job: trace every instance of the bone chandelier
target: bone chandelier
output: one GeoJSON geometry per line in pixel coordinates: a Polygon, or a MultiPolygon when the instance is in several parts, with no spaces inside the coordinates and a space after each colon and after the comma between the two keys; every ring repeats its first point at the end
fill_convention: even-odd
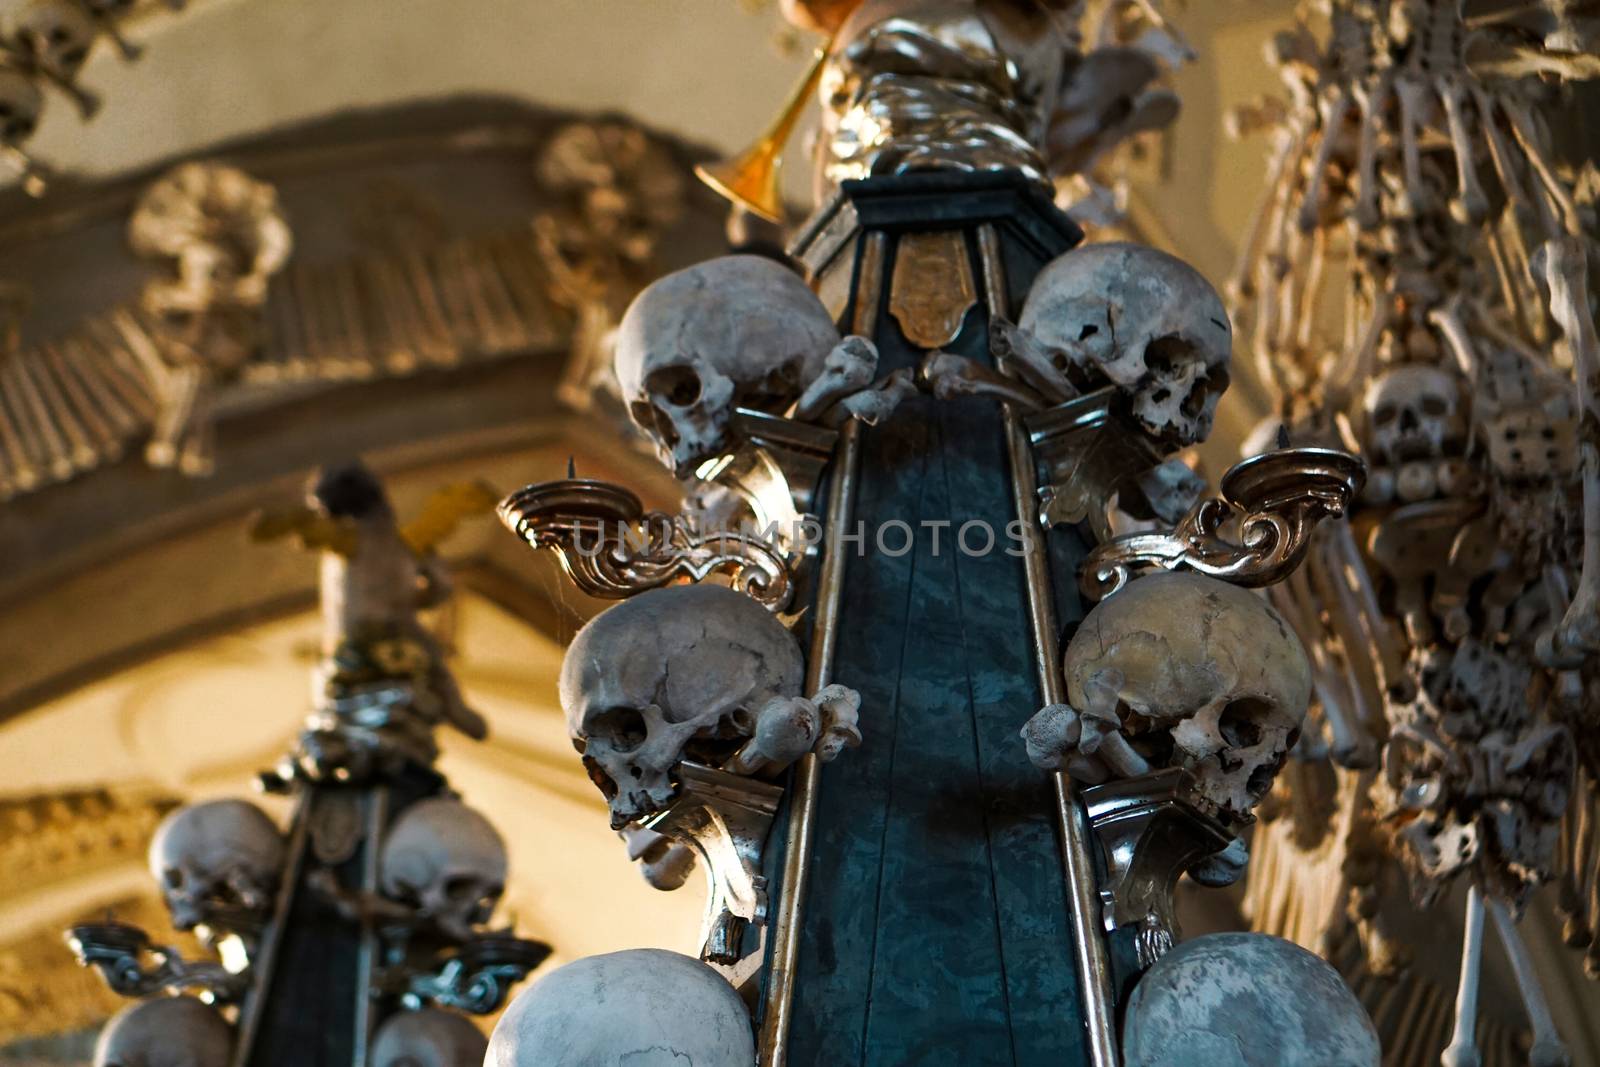
{"type": "Polygon", "coordinates": [[[460,800],[436,769],[435,728],[444,723],[481,742],[488,734],[483,720],[466,705],[418,611],[442,604],[452,588],[433,551],[463,517],[487,511],[495,496],[479,485],[441,490],[413,522],[399,526],[381,484],[359,464],[321,471],[302,507],[262,516],[253,533],[259,540],[294,536],[321,555],[322,656],[312,678],[313,710],[292,752],[260,781],[267,791],[293,796],[295,810],[286,835],[262,809],[242,799],[213,800],[178,809],[161,824],[150,846],[149,863],[176,929],[194,932],[216,959],[188,960],[132,925],[109,919],[72,928],[67,940],[83,965],[96,967],[115,992],[142,1000],[113,1018],[99,1037],[96,1067],[243,1067],[272,1064],[462,1065],[482,1062],[487,1041],[465,1015],[495,1013],[514,984],[549,956],[549,946],[486,927],[506,886],[505,842],[488,820],[460,800]]]}
{"type": "MultiPolygon", "coordinates": [[[[1540,108],[1561,98],[1559,78],[1592,76],[1597,22],[1565,3],[1470,23],[1453,2],[1332,2],[1321,38],[1302,26],[1278,35],[1270,49],[1290,96],[1239,111],[1236,125],[1271,130],[1272,176],[1232,288],[1262,376],[1279,388],[1283,425],[1297,439],[1341,442],[1368,459],[1369,481],[1350,514],[1318,532],[1305,568],[1271,593],[1310,651],[1315,701],[1300,759],[1334,765],[1333,777],[1296,774],[1270,808],[1281,818],[1262,833],[1249,896],[1257,928],[1332,947],[1353,927],[1356,971],[1392,977],[1407,970],[1411,945],[1384,897],[1403,880],[1424,907],[1459,877],[1470,883],[1455,1022],[1444,1063],[1476,1063],[1486,1050],[1474,1036],[1485,911],[1508,951],[1534,1035],[1530,1063],[1566,1063],[1566,1053],[1514,923],[1537,886],[1554,880],[1567,943],[1584,952],[1589,975],[1600,974],[1594,731],[1600,646],[1600,362],[1589,277],[1597,173],[1560,164],[1540,108]],[[1338,883],[1334,906],[1287,923],[1284,903],[1327,873],[1338,883]],[[1344,830],[1297,836],[1287,825],[1330,801],[1344,830]]],[[[1420,1027],[1416,997],[1388,999],[1406,1005],[1377,1020],[1382,1031],[1420,1027]]]]}
{"type": "Polygon", "coordinates": [[[710,883],[698,971],[673,955],[625,953],[563,967],[536,982],[499,1023],[489,1053],[493,1064],[619,1064],[653,1046],[710,1064],[1094,1064],[1181,1062],[1207,1039],[1279,1066],[1377,1063],[1376,1035],[1334,970],[1299,947],[1261,934],[1179,941],[1171,891],[1184,874],[1210,887],[1238,881],[1249,859],[1243,833],[1301,735],[1314,674],[1299,637],[1255,588],[1295,574],[1320,522],[1343,516],[1365,481],[1365,465],[1340,447],[1284,445],[1229,470],[1215,496],[1174,454],[1205,439],[1228,381],[1234,337],[1221,296],[1187,263],[1136,243],[1076,246],[1082,231],[1054,203],[1056,190],[1164,113],[1147,94],[1178,39],[1152,5],[910,0],[795,2],[785,13],[830,36],[800,94],[753,151],[703,175],[746,210],[773,218],[781,144],[814,90],[823,111],[813,170],[824,204],[795,234],[787,264],[747,254],[714,259],[658,279],[632,300],[615,335],[615,376],[630,420],[689,491],[679,514],[646,513],[626,488],[574,477],[526,486],[500,503],[502,521],[533,548],[551,551],[583,592],[623,601],[592,620],[570,646],[559,689],[573,743],[650,882],[674,890],[697,864],[710,883]],[[1182,990],[1231,968],[1239,1010],[1211,1010],[1182,990]]]}

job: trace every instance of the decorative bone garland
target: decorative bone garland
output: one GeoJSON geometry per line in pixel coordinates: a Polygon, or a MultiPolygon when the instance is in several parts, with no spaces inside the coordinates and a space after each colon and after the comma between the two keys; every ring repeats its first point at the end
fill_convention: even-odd
{"type": "MultiPolygon", "coordinates": [[[[1231,287],[1238,329],[1251,337],[1258,371],[1280,394],[1280,423],[1296,437],[1359,446],[1373,470],[1351,519],[1321,533],[1304,574],[1272,595],[1309,648],[1322,736],[1301,747],[1302,759],[1330,759],[1359,785],[1340,834],[1361,836],[1360,863],[1344,865],[1352,896],[1349,914],[1374,974],[1393,966],[1393,930],[1378,930],[1374,892],[1397,865],[1423,902],[1465,873],[1497,932],[1516,959],[1514,920],[1535,886],[1559,875],[1569,943],[1585,948],[1593,941],[1591,784],[1568,809],[1576,763],[1592,784],[1596,753],[1574,744],[1594,714],[1600,610],[1600,359],[1587,276],[1592,180],[1562,171],[1538,114],[1551,88],[1530,79],[1501,79],[1474,65],[1483,39],[1447,0],[1326,0],[1329,31],[1321,39],[1303,27],[1279,36],[1273,53],[1290,95],[1238,113],[1235,128],[1274,131],[1272,177],[1231,287]]],[[[1535,1034],[1539,1063],[1565,1056],[1530,968],[1514,967],[1535,1034]]],[[[1476,1063],[1472,1024],[1458,1020],[1448,1060],[1476,1063]]],[[[1252,886],[1257,914],[1268,915],[1286,887],[1252,886]]],[[[1462,978],[1458,1010],[1472,1011],[1478,977],[1462,978]]],[[[1319,936],[1332,938],[1345,916],[1329,908],[1319,936]]],[[[1482,959],[1470,929],[1464,968],[1482,959]]]]}

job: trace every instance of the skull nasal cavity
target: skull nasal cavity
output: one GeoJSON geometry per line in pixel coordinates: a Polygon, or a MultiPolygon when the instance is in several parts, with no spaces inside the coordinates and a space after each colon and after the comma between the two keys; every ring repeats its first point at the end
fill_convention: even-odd
{"type": "Polygon", "coordinates": [[[1227,704],[1219,720],[1219,732],[1230,749],[1250,748],[1260,743],[1263,737],[1259,722],[1270,714],[1271,708],[1267,702],[1253,698],[1242,698],[1227,704]]]}
{"type": "Polygon", "coordinates": [[[701,396],[701,380],[694,368],[679,365],[659,368],[650,373],[645,382],[646,390],[653,395],[664,398],[674,406],[683,407],[693,404],[701,396]]]}
{"type": "Polygon", "coordinates": [[[625,707],[617,707],[606,710],[593,718],[589,731],[591,736],[602,737],[609,741],[617,750],[626,752],[639,747],[648,738],[648,726],[642,714],[636,709],[625,707]]]}

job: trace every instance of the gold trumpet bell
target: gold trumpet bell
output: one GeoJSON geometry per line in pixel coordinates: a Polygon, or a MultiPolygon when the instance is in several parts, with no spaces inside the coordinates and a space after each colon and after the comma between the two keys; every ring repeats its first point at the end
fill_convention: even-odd
{"type": "Polygon", "coordinates": [[[820,81],[825,61],[832,47],[832,40],[817,50],[814,62],[780,114],[762,137],[751,147],[734,158],[710,166],[696,165],[695,172],[698,178],[720,195],[763,219],[780,224],[785,220],[780,183],[782,155],[808,102],[820,81]]]}

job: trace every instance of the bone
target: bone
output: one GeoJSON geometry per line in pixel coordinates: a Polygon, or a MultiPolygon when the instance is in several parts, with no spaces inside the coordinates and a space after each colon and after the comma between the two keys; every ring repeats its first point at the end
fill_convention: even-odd
{"type": "Polygon", "coordinates": [[[1546,193],[1560,210],[1562,228],[1570,235],[1581,236],[1584,231],[1580,215],[1568,189],[1555,173],[1553,166],[1548,159],[1532,113],[1523,102],[1508,96],[1502,96],[1500,105],[1510,121],[1512,131],[1530,166],[1538,177],[1546,193]]]}
{"type": "Polygon", "coordinates": [[[1050,771],[1060,770],[1066,757],[1076,749],[1081,737],[1082,723],[1076,710],[1069,705],[1059,703],[1046,706],[1029,719],[1020,732],[1029,759],[1039,770],[1050,771]]]}
{"type": "Polygon", "coordinates": [[[1468,889],[1461,961],[1452,1039],[1440,1057],[1441,1067],[1481,1067],[1482,1060],[1475,1037],[1478,1015],[1478,998],[1482,964],[1482,944],[1484,908],[1482,893],[1475,885],[1468,889]]]}
{"type": "Polygon", "coordinates": [[[1342,127],[1353,105],[1350,95],[1342,90],[1335,94],[1324,95],[1319,101],[1318,109],[1321,132],[1320,142],[1314,158],[1298,218],[1298,225],[1301,231],[1309,233],[1316,228],[1321,210],[1327,174],[1334,151],[1342,134],[1342,127]]]}
{"type": "Polygon", "coordinates": [[[824,763],[832,762],[847,748],[858,747],[862,740],[858,725],[861,697],[857,691],[838,684],[829,684],[813,696],[812,701],[822,713],[822,730],[814,749],[819,760],[824,763]]]}
{"type": "Polygon", "coordinates": [[[796,402],[794,416],[798,421],[811,422],[820,419],[825,411],[848,396],[869,387],[876,370],[879,355],[871,342],[862,337],[850,336],[841,340],[827,355],[821,373],[802,393],[796,402]]]}
{"type": "Polygon", "coordinates": [[[9,367],[14,387],[22,402],[22,408],[31,422],[41,448],[41,464],[50,477],[58,481],[69,479],[75,470],[70,447],[34,377],[27,358],[12,358],[9,367]]]}
{"type": "Polygon", "coordinates": [[[1528,1053],[1528,1067],[1570,1067],[1570,1055],[1553,1020],[1530,954],[1505,905],[1500,901],[1490,899],[1488,909],[1510,962],[1533,1036],[1533,1041],[1528,1053]]]}
{"type": "Polygon", "coordinates": [[[1256,291],[1255,277],[1261,261],[1270,218],[1275,214],[1274,206],[1286,200],[1297,177],[1297,168],[1291,165],[1291,161],[1298,161],[1305,134],[1303,124],[1296,120],[1294,127],[1277,135],[1267,173],[1266,192],[1251,216],[1235,269],[1226,287],[1230,299],[1235,305],[1254,296],[1256,291]]]}
{"type": "Polygon", "coordinates": [[[1017,406],[1026,411],[1040,411],[1047,406],[1044,400],[1034,391],[973,360],[942,351],[929,352],[921,364],[920,375],[936,398],[946,400],[962,397],[989,396],[1017,406]]]}
{"type": "MultiPolygon", "coordinates": [[[[1585,948],[1595,935],[1588,922],[1586,891],[1591,856],[1593,805],[1580,800],[1570,806],[1562,826],[1563,844],[1562,853],[1567,858],[1558,888],[1557,912],[1563,921],[1563,940],[1571,948],[1585,948]]],[[[1587,798],[1588,792],[1581,787],[1574,792],[1578,798],[1587,798]]]]}
{"type": "Polygon", "coordinates": [[[1356,86],[1355,93],[1360,112],[1360,126],[1358,148],[1356,223],[1363,230],[1370,231],[1377,227],[1380,221],[1376,167],[1379,137],[1385,122],[1385,114],[1392,91],[1392,80],[1386,71],[1371,84],[1362,83],[1356,86]]]}
{"type": "Polygon", "coordinates": [[[1469,93],[1454,73],[1437,78],[1435,88],[1443,107],[1456,158],[1458,179],[1458,193],[1449,207],[1454,218],[1465,225],[1479,226],[1488,214],[1489,204],[1478,178],[1472,135],[1469,129],[1466,108],[1469,93]]]}
{"type": "Polygon", "coordinates": [[[769,703],[757,713],[754,736],[721,768],[734,774],[750,775],[759,773],[770,767],[785,767],[809,752],[818,741],[822,732],[822,713],[814,702],[798,697],[788,698],[778,697],[769,703]]]}
{"type": "Polygon", "coordinates": [[[648,884],[659,891],[674,891],[684,885],[695,864],[696,858],[692,849],[659,833],[637,826],[628,826],[616,832],[627,845],[628,858],[638,864],[642,875],[648,884]]]}
{"type": "Polygon", "coordinates": [[[1428,315],[1428,321],[1443,334],[1461,372],[1470,381],[1476,380],[1481,363],[1462,315],[1463,296],[1458,292],[1446,306],[1432,310],[1428,315]]]}
{"type": "Polygon", "coordinates": [[[1396,79],[1396,92],[1400,106],[1400,136],[1405,177],[1404,188],[1400,197],[1400,208],[1405,217],[1417,218],[1432,210],[1432,203],[1422,171],[1419,138],[1431,86],[1415,77],[1402,75],[1396,79]]]}
{"type": "Polygon", "coordinates": [[[97,412],[116,438],[119,451],[123,439],[133,433],[140,425],[140,420],[90,363],[80,339],[69,338],[61,342],[58,351],[63,361],[85,395],[86,404],[97,412]]]}
{"type": "Polygon", "coordinates": [[[1050,351],[1030,334],[1017,326],[997,316],[990,324],[990,349],[997,365],[1006,370],[1014,370],[1026,384],[1035,389],[1052,404],[1062,403],[1077,395],[1077,391],[1053,362],[1050,351]]]}
{"type": "Polygon", "coordinates": [[[35,464],[25,439],[25,431],[13,409],[13,405],[20,404],[21,399],[9,385],[9,373],[4,361],[0,361],[0,442],[4,447],[6,465],[10,473],[8,480],[14,491],[29,492],[42,482],[42,473],[35,464]]]}
{"type": "Polygon", "coordinates": [[[840,424],[851,417],[872,427],[888,420],[900,403],[918,393],[913,372],[906,368],[899,368],[871,386],[844,398],[830,412],[825,422],[831,425],[837,420],[840,424]]]}
{"type": "Polygon", "coordinates": [[[68,443],[71,460],[76,471],[86,471],[97,466],[104,460],[92,430],[87,426],[79,409],[69,402],[63,381],[59,377],[59,360],[52,357],[52,351],[48,346],[35,351],[28,359],[32,366],[33,377],[45,402],[68,443]]]}

